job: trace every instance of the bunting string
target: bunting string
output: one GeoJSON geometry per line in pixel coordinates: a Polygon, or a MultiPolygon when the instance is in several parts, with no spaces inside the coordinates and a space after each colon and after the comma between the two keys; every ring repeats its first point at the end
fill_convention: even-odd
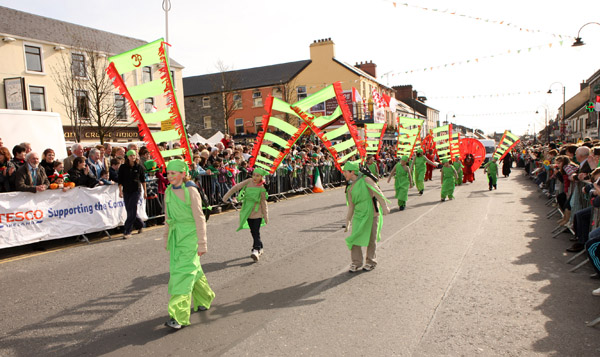
{"type": "Polygon", "coordinates": [[[503,93],[488,94],[466,95],[444,96],[433,96],[431,97],[427,96],[427,99],[469,99],[492,98],[498,98],[519,96],[539,94],[546,93],[545,91],[535,90],[537,91],[526,91],[503,93]]]}

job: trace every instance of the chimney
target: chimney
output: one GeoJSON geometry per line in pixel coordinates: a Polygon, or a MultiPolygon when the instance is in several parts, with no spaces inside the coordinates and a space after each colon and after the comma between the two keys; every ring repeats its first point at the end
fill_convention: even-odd
{"type": "Polygon", "coordinates": [[[377,78],[376,73],[376,69],[377,65],[371,61],[367,62],[366,60],[363,64],[362,60],[359,65],[354,66],[362,70],[370,75],[375,78],[377,78]]]}
{"type": "Polygon", "coordinates": [[[403,85],[401,86],[397,86],[391,87],[394,89],[396,98],[397,99],[405,102],[414,98],[414,92],[412,86],[413,85],[403,85]]]}
{"type": "Polygon", "coordinates": [[[331,38],[322,39],[314,40],[310,47],[310,59],[313,61],[329,61],[335,57],[335,45],[331,38]]]}

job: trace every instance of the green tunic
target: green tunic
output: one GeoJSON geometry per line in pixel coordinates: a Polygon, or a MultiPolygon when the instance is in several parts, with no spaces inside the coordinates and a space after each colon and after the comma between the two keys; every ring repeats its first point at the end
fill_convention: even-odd
{"type": "Polygon", "coordinates": [[[175,195],[172,186],[168,186],[165,195],[165,199],[168,218],[167,222],[169,227],[167,249],[170,253],[170,277],[168,285],[168,292],[172,295],[181,295],[190,294],[196,281],[204,276],[200,263],[198,252],[198,240],[195,220],[192,212],[190,194],[187,187],[183,186],[185,197],[185,202],[175,195]]]}
{"type": "Polygon", "coordinates": [[[415,156],[414,161],[415,159],[414,166],[414,174],[415,184],[417,188],[418,191],[423,191],[424,187],[424,181],[426,170],[426,160],[425,156],[421,155],[422,156],[415,156]]]}
{"type": "Polygon", "coordinates": [[[496,162],[490,161],[484,166],[487,170],[488,179],[490,184],[492,185],[496,185],[497,183],[498,164],[496,162]]]}
{"type": "Polygon", "coordinates": [[[455,160],[452,165],[454,168],[458,176],[455,181],[456,186],[457,185],[460,185],[462,182],[463,176],[463,172],[462,168],[465,166],[463,166],[461,161],[459,160],[455,160]]]}
{"type": "MultiPolygon", "coordinates": [[[[238,199],[242,200],[243,203],[240,212],[240,223],[237,231],[244,229],[250,229],[247,221],[253,211],[258,212],[260,209],[260,204],[261,196],[263,192],[267,195],[267,192],[264,186],[258,187],[250,187],[246,186],[238,196],[238,199]]],[[[265,225],[264,217],[261,222],[261,226],[265,225]]]]}
{"type": "Polygon", "coordinates": [[[449,167],[443,166],[442,171],[443,181],[441,189],[441,197],[444,198],[448,197],[453,199],[453,194],[455,186],[455,169],[451,166],[447,166],[449,167]]]}
{"type": "Polygon", "coordinates": [[[368,165],[369,170],[376,176],[374,177],[379,177],[379,173],[377,167],[378,166],[374,163],[368,165]]]}
{"type": "MultiPolygon", "coordinates": [[[[350,236],[346,238],[346,242],[349,249],[352,249],[352,246],[360,246],[365,247],[369,245],[374,217],[374,202],[369,192],[370,189],[377,194],[377,190],[372,188],[365,180],[363,175],[356,180],[348,190],[346,196],[346,200],[350,197],[354,206],[354,211],[352,219],[352,230],[350,236]]],[[[380,234],[383,222],[381,209],[379,209],[377,235],[377,241],[380,241],[380,234]]]]}
{"type": "Polygon", "coordinates": [[[406,202],[408,198],[408,193],[410,181],[409,176],[407,170],[404,169],[401,164],[397,164],[396,167],[394,189],[395,187],[395,197],[400,201],[406,202]]]}

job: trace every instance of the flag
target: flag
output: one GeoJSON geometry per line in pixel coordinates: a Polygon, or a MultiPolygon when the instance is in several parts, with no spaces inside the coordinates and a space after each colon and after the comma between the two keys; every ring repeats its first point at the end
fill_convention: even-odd
{"type": "Polygon", "coordinates": [[[395,113],[398,101],[393,97],[383,94],[382,95],[382,96],[385,102],[389,108],[392,113],[395,113]]]}
{"type": "Polygon", "coordinates": [[[358,91],[356,88],[352,87],[352,101],[356,103],[362,102],[363,100],[358,91]]]}
{"type": "Polygon", "coordinates": [[[600,95],[597,95],[596,97],[595,104],[594,109],[595,107],[595,111],[600,112],[600,95]]]}
{"type": "Polygon", "coordinates": [[[377,106],[378,108],[382,108],[386,107],[385,102],[383,98],[380,93],[376,91],[375,87],[373,87],[372,91],[372,95],[373,101],[377,106]]]}

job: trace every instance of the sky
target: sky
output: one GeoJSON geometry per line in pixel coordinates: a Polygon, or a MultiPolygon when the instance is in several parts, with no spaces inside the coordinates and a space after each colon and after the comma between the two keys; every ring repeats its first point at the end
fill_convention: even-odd
{"type": "MultiPolygon", "coordinates": [[[[588,22],[600,22],[600,0],[549,1],[545,0],[415,0],[411,1],[365,0],[245,0],[170,0],[168,43],[172,44],[170,55],[185,67],[183,77],[217,72],[216,63],[221,61],[232,69],[242,69],[300,60],[309,59],[309,46],[315,39],[330,38],[335,42],[335,58],[351,64],[362,61],[372,61],[377,64],[377,74],[381,82],[390,86],[412,84],[420,96],[426,96],[428,105],[440,111],[440,119],[484,130],[487,134],[509,130],[518,135],[542,130],[547,107],[549,119],[554,118],[562,100],[562,88],[564,84],[567,100],[579,92],[580,84],[600,69],[600,25],[587,25],[581,33],[585,46],[575,48],[571,47],[579,29],[588,22]]],[[[0,0],[0,5],[15,9],[149,41],[165,36],[165,14],[162,0],[99,0],[92,2],[77,0],[0,0]]]]}

